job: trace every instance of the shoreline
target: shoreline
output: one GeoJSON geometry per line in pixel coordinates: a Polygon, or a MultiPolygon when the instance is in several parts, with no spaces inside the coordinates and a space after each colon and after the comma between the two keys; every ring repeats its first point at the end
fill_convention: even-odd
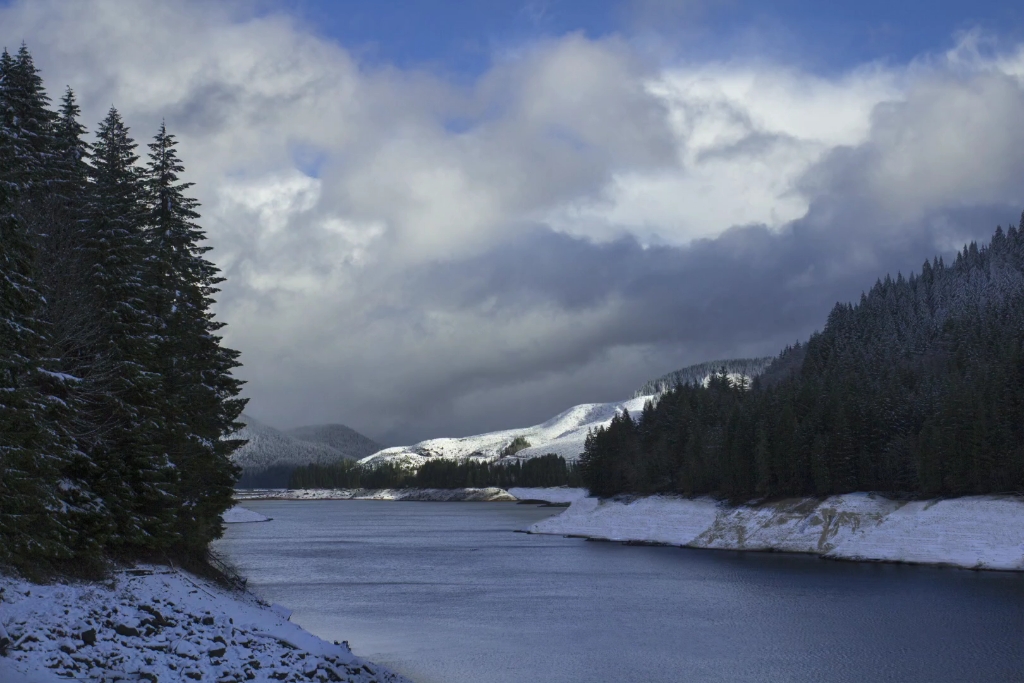
{"type": "Polygon", "coordinates": [[[635,545],[659,545],[699,549],[799,553],[833,560],[924,565],[1024,573],[1024,496],[981,496],[919,501],[893,500],[876,494],[856,493],[823,498],[798,498],[759,504],[732,506],[712,499],[663,496],[600,500],[588,497],[576,500],[564,512],[530,526],[525,533],[555,535],[635,545]]]}
{"type": "Polygon", "coordinates": [[[585,489],[563,487],[539,488],[512,487],[507,490],[496,487],[478,488],[430,489],[411,488],[407,489],[236,489],[234,495],[236,503],[254,500],[362,500],[430,502],[508,502],[527,503],[552,506],[563,506],[587,495],[585,489]]]}
{"type": "Polygon", "coordinates": [[[143,564],[115,571],[108,581],[38,584],[0,573],[0,641],[4,641],[0,659],[0,679],[5,683],[53,683],[64,680],[126,680],[155,681],[188,680],[285,681],[293,683],[340,681],[351,683],[409,683],[405,678],[353,654],[347,643],[328,643],[289,621],[291,611],[278,605],[269,605],[250,592],[227,589],[209,580],[169,566],[143,564]]]}

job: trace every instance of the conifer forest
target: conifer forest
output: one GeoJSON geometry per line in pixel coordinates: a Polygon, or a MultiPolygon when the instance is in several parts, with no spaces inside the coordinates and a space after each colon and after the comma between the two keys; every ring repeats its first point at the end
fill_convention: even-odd
{"type": "Polygon", "coordinates": [[[202,557],[209,541],[221,535],[221,513],[230,506],[237,471],[228,458],[239,442],[226,438],[240,426],[235,421],[245,404],[231,370],[239,365],[237,352],[223,347],[210,309],[221,278],[207,257],[196,202],[190,198],[174,136],[162,126],[143,151],[114,107],[96,128],[94,144],[88,143],[74,94],[69,87],[54,108],[26,46],[13,55],[5,50],[0,60],[0,467],[0,562],[35,571],[89,571],[109,559],[202,557]]]}
{"type": "Polygon", "coordinates": [[[681,384],[647,405],[637,420],[627,413],[589,436],[579,467],[592,494],[676,492],[689,495],[710,494],[734,500],[869,491],[925,497],[1024,492],[1024,218],[1019,227],[998,228],[988,245],[969,244],[947,265],[941,258],[924,262],[919,273],[880,280],[854,304],[837,303],[820,333],[786,350],[753,383],[734,382],[721,372],[707,387],[681,384]]]}

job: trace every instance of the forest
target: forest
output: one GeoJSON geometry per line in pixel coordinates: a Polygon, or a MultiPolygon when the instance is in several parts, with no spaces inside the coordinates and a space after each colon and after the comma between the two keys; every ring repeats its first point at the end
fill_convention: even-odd
{"type": "Polygon", "coordinates": [[[111,559],[162,558],[188,559],[204,556],[209,541],[221,534],[221,513],[230,505],[237,471],[228,458],[239,442],[226,438],[241,426],[235,421],[245,404],[232,370],[239,365],[237,352],[223,346],[210,309],[221,277],[209,261],[195,201],[189,197],[174,137],[161,124],[142,162],[128,128],[114,107],[100,123],[90,145],[73,90],[68,88],[54,111],[28,49],[23,45],[17,53],[0,55],[0,462],[0,562],[30,572],[92,573],[111,559]]]}
{"type": "Polygon", "coordinates": [[[580,461],[581,475],[593,495],[670,492],[688,495],[708,494],[732,500],[869,491],[924,497],[1024,491],[1024,216],[1019,227],[997,228],[988,245],[968,244],[949,265],[939,258],[924,262],[919,273],[880,280],[854,304],[836,303],[822,331],[786,350],[749,386],[738,386],[721,373],[706,387],[680,384],[647,405],[640,416],[620,415],[606,428],[591,433],[580,461]]]}
{"type": "Polygon", "coordinates": [[[309,465],[297,468],[290,474],[289,489],[315,488],[394,488],[533,487],[582,486],[582,478],[577,467],[555,453],[524,460],[510,458],[492,462],[458,461],[442,459],[429,460],[414,471],[395,464],[367,466],[351,461],[342,461],[329,465],[309,465]]]}

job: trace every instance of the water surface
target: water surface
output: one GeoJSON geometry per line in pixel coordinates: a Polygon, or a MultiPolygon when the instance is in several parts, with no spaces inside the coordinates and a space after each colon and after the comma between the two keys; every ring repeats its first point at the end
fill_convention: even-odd
{"type": "Polygon", "coordinates": [[[388,666],[419,683],[627,681],[1024,681],[1024,575],[909,566],[831,562],[807,556],[632,546],[512,533],[559,510],[506,503],[431,503],[359,501],[247,501],[244,506],[275,518],[269,523],[231,525],[217,546],[248,578],[257,594],[295,610],[291,620],[327,640],[349,640],[355,653],[388,666]]]}

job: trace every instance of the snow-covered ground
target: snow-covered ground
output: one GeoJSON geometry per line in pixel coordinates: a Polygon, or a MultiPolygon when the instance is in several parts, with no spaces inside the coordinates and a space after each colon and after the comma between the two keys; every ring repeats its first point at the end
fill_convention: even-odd
{"type": "Polygon", "coordinates": [[[292,682],[329,681],[400,683],[406,679],[353,655],[346,645],[329,644],[287,621],[287,609],[262,605],[251,595],[227,591],[208,581],[164,567],[144,566],[116,573],[110,583],[77,583],[38,585],[0,574],[0,641],[9,640],[0,651],[0,679],[4,683],[51,683],[62,680],[119,681],[288,681],[292,682]]]}
{"type": "Polygon", "coordinates": [[[867,560],[949,565],[968,568],[1024,571],[1024,499],[1011,496],[980,496],[941,500],[904,502],[862,492],[819,499],[796,499],[759,505],[731,506],[706,498],[691,499],[663,496],[601,501],[590,497],[577,499],[562,513],[532,525],[529,532],[577,536],[609,540],[663,543],[688,547],[813,553],[834,559],[867,560]]]}
{"type": "Polygon", "coordinates": [[[539,425],[457,438],[440,438],[423,441],[411,446],[387,448],[362,459],[360,463],[376,465],[386,463],[400,464],[407,467],[417,468],[428,460],[438,458],[457,460],[474,459],[482,461],[498,460],[502,451],[518,436],[530,442],[530,447],[517,452],[514,457],[524,459],[555,453],[569,461],[577,459],[582,452],[587,434],[592,429],[607,426],[615,415],[627,409],[631,414],[640,413],[651,396],[642,396],[625,401],[610,403],[578,405],[539,425]]]}
{"type": "Polygon", "coordinates": [[[404,501],[467,502],[494,502],[513,501],[517,499],[501,488],[484,488],[436,489],[245,489],[235,490],[235,500],[359,500],[404,501]]]}
{"type": "Polygon", "coordinates": [[[272,519],[261,514],[237,505],[224,512],[222,518],[225,523],[239,523],[262,522],[270,521],[272,519]]]}

